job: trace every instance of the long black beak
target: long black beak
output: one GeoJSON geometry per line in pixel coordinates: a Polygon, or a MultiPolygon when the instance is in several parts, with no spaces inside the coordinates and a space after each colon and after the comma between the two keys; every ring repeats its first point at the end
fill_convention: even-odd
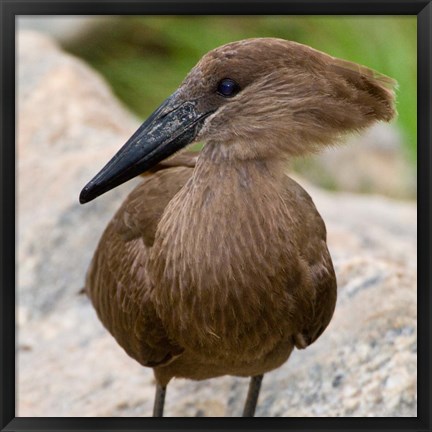
{"type": "Polygon", "coordinates": [[[195,101],[188,101],[179,103],[177,93],[175,93],[165,100],[162,104],[140,127],[126,143],[105,166],[83,189],[80,194],[79,200],[81,204],[86,203],[149,169],[188,144],[193,142],[205,119],[211,112],[197,113],[195,101]]]}

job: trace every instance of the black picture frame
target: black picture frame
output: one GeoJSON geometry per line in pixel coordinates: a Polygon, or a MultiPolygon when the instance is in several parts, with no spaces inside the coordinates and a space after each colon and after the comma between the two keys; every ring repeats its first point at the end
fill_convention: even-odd
{"type": "Polygon", "coordinates": [[[1,124],[0,166],[1,172],[1,241],[0,264],[1,283],[0,298],[0,330],[1,338],[0,361],[1,386],[0,391],[0,431],[77,431],[200,430],[268,430],[273,429],[294,431],[303,430],[357,430],[398,430],[431,431],[431,324],[431,275],[432,263],[430,258],[431,234],[430,228],[431,212],[431,121],[432,117],[431,106],[432,97],[431,88],[432,6],[430,1],[410,0],[284,0],[188,1],[182,2],[171,0],[145,1],[87,1],[83,0],[67,1],[0,0],[1,26],[1,124]],[[417,15],[418,22],[418,255],[418,416],[414,418],[220,418],[33,418],[15,417],[15,250],[15,17],[19,15],[70,15],[172,14],[170,15],[266,15],[273,14],[308,15],[417,15]]]}

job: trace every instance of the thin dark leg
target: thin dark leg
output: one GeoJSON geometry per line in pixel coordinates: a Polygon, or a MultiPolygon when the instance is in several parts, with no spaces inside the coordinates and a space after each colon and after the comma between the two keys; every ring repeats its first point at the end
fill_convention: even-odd
{"type": "Polygon", "coordinates": [[[260,390],[263,377],[263,375],[259,375],[257,376],[251,377],[248,393],[243,412],[243,417],[252,417],[254,416],[260,390]]]}
{"type": "Polygon", "coordinates": [[[154,404],[153,413],[153,417],[163,417],[164,404],[165,400],[166,390],[166,386],[162,387],[160,384],[156,383],[156,390],[154,404]]]}

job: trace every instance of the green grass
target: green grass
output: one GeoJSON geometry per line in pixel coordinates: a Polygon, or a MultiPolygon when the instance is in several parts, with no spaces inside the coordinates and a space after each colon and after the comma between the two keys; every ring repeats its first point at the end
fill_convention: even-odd
{"type": "Polygon", "coordinates": [[[250,37],[279,37],[304,43],[333,55],[368,66],[397,80],[399,84],[397,95],[397,107],[399,115],[396,124],[402,133],[405,153],[408,159],[415,165],[417,140],[416,83],[417,70],[416,17],[347,16],[329,17],[307,16],[269,16],[263,17],[205,16],[175,17],[171,16],[135,17],[112,18],[65,48],[83,58],[107,78],[117,95],[142,119],[152,112],[166,96],[175,90],[187,73],[204,53],[224,43],[250,37]]]}

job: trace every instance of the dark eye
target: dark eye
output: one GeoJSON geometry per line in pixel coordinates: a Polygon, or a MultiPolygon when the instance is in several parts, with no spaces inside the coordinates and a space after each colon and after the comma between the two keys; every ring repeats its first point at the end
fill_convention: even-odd
{"type": "Polygon", "coordinates": [[[240,91],[240,87],[234,80],[227,78],[220,81],[217,88],[217,92],[223,96],[228,97],[234,96],[236,94],[240,91]]]}

